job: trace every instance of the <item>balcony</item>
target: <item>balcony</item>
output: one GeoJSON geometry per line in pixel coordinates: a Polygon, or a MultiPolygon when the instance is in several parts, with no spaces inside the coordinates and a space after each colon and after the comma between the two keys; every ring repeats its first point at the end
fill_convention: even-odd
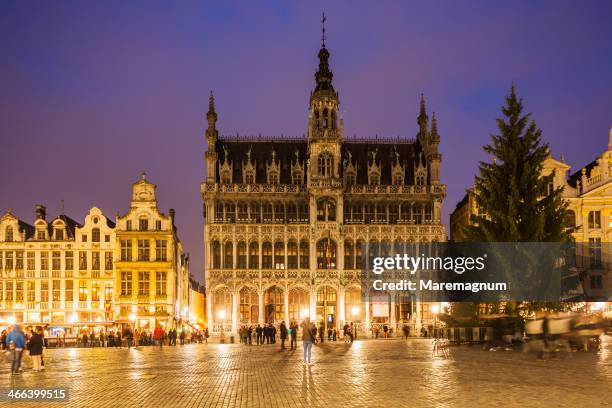
{"type": "Polygon", "coordinates": [[[79,301],[78,304],[78,308],[81,309],[86,309],[90,308],[88,306],[88,302],[86,301],[79,301]]]}
{"type": "Polygon", "coordinates": [[[52,309],[61,309],[61,302],[59,301],[53,301],[52,304],[52,309]]]}

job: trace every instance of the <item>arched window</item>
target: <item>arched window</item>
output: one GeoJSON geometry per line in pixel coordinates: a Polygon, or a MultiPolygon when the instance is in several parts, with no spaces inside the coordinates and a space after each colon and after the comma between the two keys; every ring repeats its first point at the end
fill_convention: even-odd
{"type": "Polygon", "coordinates": [[[92,231],[92,242],[100,243],[100,229],[98,228],[93,228],[92,231]]]}
{"type": "Polygon", "coordinates": [[[433,220],[433,206],[429,203],[424,206],[424,221],[427,223],[431,223],[433,220]]]}
{"type": "Polygon", "coordinates": [[[213,314],[213,319],[217,325],[223,324],[227,324],[226,318],[231,320],[232,310],[232,293],[225,287],[223,287],[218,289],[213,292],[212,301],[214,313],[213,314]],[[220,317],[223,315],[224,317],[220,317]]]}
{"type": "Polygon", "coordinates": [[[317,252],[317,265],[318,269],[336,269],[336,251],[337,247],[335,241],[328,238],[324,238],[317,242],[316,248],[317,252]]]}
{"type": "Polygon", "coordinates": [[[223,222],[224,220],[224,206],[223,202],[219,201],[217,201],[215,207],[215,222],[223,222]]]}
{"type": "Polygon", "coordinates": [[[284,294],[283,289],[277,286],[273,286],[266,290],[264,294],[265,313],[266,323],[274,323],[275,321],[279,321],[284,320],[284,294]]]}
{"type": "Polygon", "coordinates": [[[308,223],[310,218],[309,209],[309,204],[306,202],[302,202],[299,204],[298,211],[298,215],[300,222],[303,222],[308,223]]]}
{"type": "MultiPolygon", "coordinates": [[[[565,228],[575,229],[576,225],[576,216],[574,211],[572,210],[567,210],[566,214],[564,218],[564,224],[565,228]]],[[[612,218],[611,220],[611,224],[612,222],[612,218]]]]}
{"type": "Polygon", "coordinates": [[[287,245],[287,267],[290,269],[296,269],[298,266],[298,249],[297,242],[295,241],[290,241],[287,245]]]}
{"type": "Polygon", "coordinates": [[[285,209],[284,204],[285,203],[279,202],[274,205],[274,219],[276,223],[283,223],[285,219],[285,209]]]}
{"type": "Polygon", "coordinates": [[[240,291],[240,322],[244,324],[254,324],[258,322],[259,309],[258,306],[258,295],[256,290],[252,288],[248,287],[243,287],[240,291]]]}
{"type": "Polygon", "coordinates": [[[317,203],[317,221],[336,221],[336,203],[334,199],[328,197],[320,199],[317,203]]]}
{"type": "Polygon", "coordinates": [[[324,108],[323,113],[323,128],[328,128],[329,125],[328,120],[328,112],[327,108],[324,108]]]}
{"type": "Polygon", "coordinates": [[[398,214],[399,210],[398,205],[396,202],[389,204],[389,223],[394,224],[398,223],[398,214]]]}
{"type": "Polygon", "coordinates": [[[259,223],[261,222],[261,205],[258,203],[251,203],[250,206],[250,219],[252,222],[259,223]]]}
{"type": "Polygon", "coordinates": [[[324,177],[330,177],[334,174],[332,173],[333,165],[333,156],[329,153],[323,153],[318,156],[317,163],[318,175],[324,177]]]}
{"type": "Polygon", "coordinates": [[[237,208],[238,206],[238,222],[247,222],[248,220],[248,204],[245,202],[239,202],[237,208]]]}
{"type": "Polygon", "coordinates": [[[386,209],[386,205],[382,203],[380,203],[376,205],[376,222],[381,223],[386,223],[387,218],[386,209]]]}
{"type": "Polygon", "coordinates": [[[13,242],[14,240],[13,227],[11,226],[7,226],[5,230],[5,241],[8,242],[13,242]]]}
{"type": "Polygon", "coordinates": [[[250,243],[249,248],[249,268],[255,269],[259,268],[259,246],[258,242],[254,241],[250,243]]]}
{"type": "Polygon", "coordinates": [[[271,269],[272,267],[272,244],[269,242],[264,242],[262,246],[262,268],[267,269],[271,269]]]}
{"type": "Polygon", "coordinates": [[[239,242],[237,246],[237,268],[240,269],[246,269],[247,267],[247,252],[246,243],[244,242],[239,242]]]}
{"type": "Polygon", "coordinates": [[[287,218],[289,222],[294,223],[298,221],[297,214],[297,207],[295,203],[288,203],[287,206],[287,218]]]}
{"type": "Polygon", "coordinates": [[[285,269],[284,248],[284,243],[280,241],[276,241],[274,245],[274,265],[275,269],[285,269]]]}
{"type": "Polygon", "coordinates": [[[224,170],[226,171],[222,171],[221,176],[221,183],[224,184],[231,184],[232,180],[231,173],[229,170],[224,170]]]}
{"type": "Polygon", "coordinates": [[[310,293],[306,290],[302,288],[295,288],[290,290],[289,295],[289,317],[290,321],[299,321],[303,319],[309,315],[310,301],[310,293]]]}
{"type": "Polygon", "coordinates": [[[265,203],[263,206],[263,222],[265,223],[269,223],[273,221],[273,207],[272,203],[265,203]]]}
{"type": "Polygon", "coordinates": [[[410,209],[411,205],[409,202],[405,202],[400,205],[400,222],[406,223],[406,222],[410,221],[410,209]]]}
{"type": "Polygon", "coordinates": [[[403,184],[403,175],[400,173],[395,173],[393,177],[393,185],[399,186],[403,184]]]}
{"type": "Polygon", "coordinates": [[[365,269],[365,258],[364,253],[365,241],[361,240],[356,241],[355,250],[355,261],[356,269],[365,269]]]}
{"type": "Polygon", "coordinates": [[[413,211],[412,216],[414,223],[418,224],[422,224],[423,222],[423,213],[422,208],[423,208],[421,204],[417,204],[413,206],[413,211]]]}
{"type": "Polygon", "coordinates": [[[352,241],[345,241],[344,244],[344,268],[347,269],[353,269],[354,267],[354,247],[352,241]]]}
{"type": "Polygon", "coordinates": [[[227,269],[232,269],[233,267],[233,244],[231,241],[227,241],[224,246],[224,268],[227,269]]]}
{"type": "Polygon", "coordinates": [[[214,240],[216,241],[213,241],[211,247],[212,257],[212,261],[213,269],[220,269],[221,267],[221,246],[219,242],[219,241],[214,240]]]}
{"type": "Polygon", "coordinates": [[[232,202],[227,202],[225,205],[225,222],[232,223],[236,222],[235,221],[236,214],[235,209],[235,204],[232,202]]]}
{"type": "Polygon", "coordinates": [[[299,248],[300,255],[298,256],[300,257],[299,262],[299,268],[304,269],[308,269],[309,267],[309,245],[308,241],[304,240],[303,239],[300,243],[299,248]]]}

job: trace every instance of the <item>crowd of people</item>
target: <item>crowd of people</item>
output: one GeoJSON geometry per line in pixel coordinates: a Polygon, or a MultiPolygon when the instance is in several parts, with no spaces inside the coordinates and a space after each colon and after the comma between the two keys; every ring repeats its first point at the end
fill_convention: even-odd
{"type": "Polygon", "coordinates": [[[20,326],[15,324],[9,332],[7,329],[2,332],[0,338],[2,350],[10,352],[11,362],[11,375],[19,374],[23,371],[21,367],[24,352],[27,348],[32,359],[33,371],[40,371],[44,369],[43,351],[44,341],[44,332],[42,326],[32,327],[28,327],[25,332],[21,330],[20,326]]]}
{"type": "MultiPolygon", "coordinates": [[[[181,345],[192,343],[206,343],[209,336],[207,329],[201,330],[196,329],[188,330],[184,327],[180,329],[173,328],[166,331],[159,325],[153,330],[141,328],[134,330],[130,328],[102,330],[97,331],[91,330],[82,330],[76,333],[77,339],[76,345],[83,348],[94,347],[119,347],[148,346],[157,345],[161,347],[165,344],[171,346],[181,345]]],[[[43,349],[48,346],[48,331],[41,326],[27,326],[23,331],[20,325],[16,324],[3,330],[0,334],[0,351],[9,355],[11,363],[11,374],[19,374],[23,371],[22,364],[24,352],[27,350],[32,360],[32,371],[39,371],[44,369],[43,349]]],[[[66,346],[65,332],[57,333],[55,347],[62,347],[66,346]]]]}

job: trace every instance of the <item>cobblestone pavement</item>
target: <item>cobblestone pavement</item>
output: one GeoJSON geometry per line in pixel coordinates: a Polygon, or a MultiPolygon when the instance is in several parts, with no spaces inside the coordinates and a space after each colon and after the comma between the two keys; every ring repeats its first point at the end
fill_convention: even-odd
{"type": "Polygon", "coordinates": [[[38,373],[30,371],[31,363],[27,358],[25,373],[10,377],[7,363],[0,365],[0,388],[4,392],[11,387],[66,387],[69,393],[69,402],[39,403],[0,403],[4,406],[103,407],[145,406],[150,407],[291,407],[472,407],[609,407],[612,390],[612,338],[606,337],[601,351],[586,353],[566,353],[553,360],[536,360],[534,356],[518,352],[487,352],[478,347],[452,347],[449,357],[432,357],[431,340],[366,340],[347,345],[342,342],[313,346],[313,366],[303,366],[301,343],[297,351],[279,351],[279,344],[260,346],[201,344],[162,348],[144,347],[136,349],[63,349],[46,351],[46,371],[38,373]]]}

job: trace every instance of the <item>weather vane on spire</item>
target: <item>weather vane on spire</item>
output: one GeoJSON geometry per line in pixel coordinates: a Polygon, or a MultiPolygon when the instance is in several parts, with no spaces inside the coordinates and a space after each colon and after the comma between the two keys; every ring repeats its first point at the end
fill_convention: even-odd
{"type": "Polygon", "coordinates": [[[324,11],[322,14],[322,20],[321,18],[322,26],[322,47],[325,47],[325,27],[326,17],[324,11]]]}

